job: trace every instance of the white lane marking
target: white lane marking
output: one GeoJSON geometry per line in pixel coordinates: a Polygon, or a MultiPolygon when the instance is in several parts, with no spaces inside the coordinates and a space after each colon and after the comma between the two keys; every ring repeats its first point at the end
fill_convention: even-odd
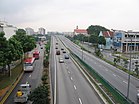
{"type": "Polygon", "coordinates": [[[31,75],[28,76],[31,77],[31,75]]]}
{"type": "Polygon", "coordinates": [[[127,84],[129,84],[125,81],[122,81],[127,84]]]}
{"type": "Polygon", "coordinates": [[[112,75],[116,77],[116,75],[114,74],[112,75]]]}
{"type": "Polygon", "coordinates": [[[72,76],[71,79],[72,80],[73,80],[72,76]]]}
{"type": "Polygon", "coordinates": [[[80,104],[83,104],[80,98],[79,99],[80,104]]]}
{"type": "Polygon", "coordinates": [[[67,72],[70,74],[70,71],[67,72]]]}
{"type": "Polygon", "coordinates": [[[77,88],[74,84],[74,88],[76,91],[77,88]]]}

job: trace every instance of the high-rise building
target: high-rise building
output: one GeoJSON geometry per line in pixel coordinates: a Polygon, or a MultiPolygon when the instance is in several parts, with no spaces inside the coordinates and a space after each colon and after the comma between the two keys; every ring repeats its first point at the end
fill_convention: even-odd
{"type": "Polygon", "coordinates": [[[25,28],[27,36],[28,35],[33,35],[35,33],[34,30],[34,29],[27,27],[29,28],[25,28]]]}
{"type": "Polygon", "coordinates": [[[43,28],[39,28],[38,34],[46,35],[45,34],[45,29],[43,28]]]}
{"type": "Polygon", "coordinates": [[[17,28],[11,25],[10,25],[5,21],[0,21],[0,29],[1,27],[0,31],[3,31],[5,33],[5,37],[8,39],[12,36],[16,34],[17,28]]]}

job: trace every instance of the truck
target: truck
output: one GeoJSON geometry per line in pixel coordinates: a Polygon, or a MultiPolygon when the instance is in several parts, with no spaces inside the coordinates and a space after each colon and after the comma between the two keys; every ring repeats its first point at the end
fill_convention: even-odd
{"type": "Polygon", "coordinates": [[[33,52],[33,56],[36,60],[39,59],[39,54],[41,53],[37,50],[36,50],[33,52]]]}
{"type": "Polygon", "coordinates": [[[137,90],[137,101],[139,104],[139,90],[137,90]]]}
{"type": "Polygon", "coordinates": [[[14,102],[17,103],[26,103],[28,100],[28,96],[30,95],[31,91],[31,85],[27,83],[26,84],[22,84],[21,83],[20,88],[17,92],[14,98],[14,102]]]}

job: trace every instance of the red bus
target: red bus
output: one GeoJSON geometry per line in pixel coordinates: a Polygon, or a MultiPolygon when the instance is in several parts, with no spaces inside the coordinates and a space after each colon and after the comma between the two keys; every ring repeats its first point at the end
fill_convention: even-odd
{"type": "Polygon", "coordinates": [[[35,58],[33,57],[31,57],[24,60],[24,71],[33,71],[34,70],[35,62],[35,58]]]}
{"type": "Polygon", "coordinates": [[[37,50],[33,52],[33,56],[35,59],[39,59],[39,53],[41,53],[37,50]]]}

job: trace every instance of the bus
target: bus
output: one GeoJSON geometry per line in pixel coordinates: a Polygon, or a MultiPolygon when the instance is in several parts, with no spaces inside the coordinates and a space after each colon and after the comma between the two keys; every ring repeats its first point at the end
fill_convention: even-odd
{"type": "Polygon", "coordinates": [[[35,58],[33,57],[31,57],[24,60],[24,71],[33,71],[35,66],[35,58]]]}
{"type": "Polygon", "coordinates": [[[33,56],[35,59],[39,59],[39,53],[41,53],[37,50],[33,52],[33,56]]]}

